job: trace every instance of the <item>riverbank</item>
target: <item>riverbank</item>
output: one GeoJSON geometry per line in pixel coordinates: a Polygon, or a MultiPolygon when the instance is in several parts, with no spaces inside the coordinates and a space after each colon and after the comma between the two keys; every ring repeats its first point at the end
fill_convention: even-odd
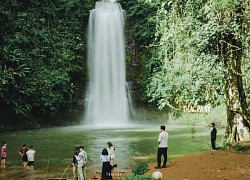
{"type": "MultiPolygon", "coordinates": [[[[236,180],[234,179],[249,180],[250,178],[250,152],[238,152],[227,150],[223,151],[219,150],[217,151],[209,151],[199,154],[188,156],[178,158],[168,163],[167,168],[161,169],[156,169],[163,174],[163,180],[222,180],[236,180]]],[[[46,167],[42,167],[32,170],[27,169],[20,166],[12,166],[5,169],[1,169],[0,175],[0,179],[6,179],[33,180],[42,180],[46,179],[51,180],[61,179],[62,180],[72,180],[72,169],[70,165],[66,170],[64,166],[54,166],[49,168],[51,169],[46,169],[46,167]],[[61,172],[65,171],[65,173],[61,172]]],[[[100,180],[100,174],[97,172],[89,171],[92,167],[88,167],[88,180],[95,179],[100,180]]],[[[116,170],[114,173],[114,178],[126,177],[128,174],[116,170]]],[[[149,164],[149,171],[145,174],[150,175],[156,170],[154,168],[156,164],[152,163],[154,164],[149,164]]]]}
{"type": "MultiPolygon", "coordinates": [[[[60,180],[73,180],[72,175],[73,177],[72,170],[72,166],[68,166],[65,170],[65,167],[58,165],[59,166],[54,166],[48,169],[45,167],[39,166],[41,167],[36,167],[32,170],[21,166],[11,166],[4,168],[3,167],[0,171],[0,180],[60,180]]],[[[87,180],[90,180],[95,179],[100,180],[101,178],[101,171],[97,171],[89,170],[94,167],[87,167],[87,180]]],[[[129,174],[122,171],[116,170],[114,170],[112,174],[114,179],[115,178],[120,179],[121,177],[125,177],[129,175],[129,174]]]]}

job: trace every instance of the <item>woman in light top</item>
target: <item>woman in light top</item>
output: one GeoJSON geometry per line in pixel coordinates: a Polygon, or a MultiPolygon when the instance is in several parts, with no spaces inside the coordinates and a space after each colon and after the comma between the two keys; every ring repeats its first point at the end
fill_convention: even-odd
{"type": "Polygon", "coordinates": [[[106,148],[102,150],[102,155],[100,156],[100,160],[102,163],[102,176],[101,180],[108,180],[112,179],[112,172],[111,174],[112,167],[110,163],[111,157],[108,153],[107,149],[106,148]]]}
{"type": "Polygon", "coordinates": [[[117,167],[117,164],[114,163],[115,153],[115,148],[111,142],[108,142],[107,145],[108,145],[107,149],[109,156],[110,154],[111,159],[110,163],[113,167],[117,167]]]}

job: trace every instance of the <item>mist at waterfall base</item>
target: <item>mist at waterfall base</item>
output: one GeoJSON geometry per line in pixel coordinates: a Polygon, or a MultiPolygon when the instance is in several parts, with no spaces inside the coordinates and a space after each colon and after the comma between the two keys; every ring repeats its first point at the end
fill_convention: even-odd
{"type": "Polygon", "coordinates": [[[88,59],[89,77],[90,79],[87,94],[86,112],[85,121],[86,126],[91,126],[104,128],[119,127],[124,127],[129,125],[128,98],[127,99],[126,84],[125,59],[124,21],[125,15],[121,7],[118,3],[106,2],[96,2],[95,9],[90,11],[88,33],[88,59]]]}

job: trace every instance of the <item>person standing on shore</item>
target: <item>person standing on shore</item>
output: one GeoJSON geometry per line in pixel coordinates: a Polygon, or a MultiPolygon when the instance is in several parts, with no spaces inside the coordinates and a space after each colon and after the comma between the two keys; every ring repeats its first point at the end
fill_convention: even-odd
{"type": "Polygon", "coordinates": [[[77,169],[78,163],[76,158],[75,155],[77,156],[79,152],[79,147],[77,147],[76,146],[75,151],[73,155],[72,163],[73,169],[72,168],[73,172],[73,180],[77,180],[77,169]]]}
{"type": "Polygon", "coordinates": [[[166,129],[164,125],[161,125],[160,128],[160,133],[158,139],[159,147],[158,145],[157,160],[157,166],[154,168],[157,169],[166,168],[167,167],[166,165],[167,161],[168,145],[168,140],[169,134],[164,130],[166,129]],[[161,156],[165,157],[164,158],[163,164],[161,167],[161,156]]]}
{"type": "Polygon", "coordinates": [[[78,155],[75,155],[75,156],[77,160],[78,165],[77,166],[77,170],[79,174],[80,178],[80,180],[87,180],[86,171],[85,172],[85,167],[87,160],[87,154],[84,150],[84,147],[82,146],[79,147],[79,151],[78,155]]]}
{"type": "Polygon", "coordinates": [[[211,145],[213,150],[216,151],[216,146],[215,141],[216,143],[217,129],[215,127],[215,123],[211,123],[211,127],[210,131],[211,135],[211,145]]]}
{"type": "Polygon", "coordinates": [[[108,145],[107,149],[108,153],[109,154],[111,158],[110,163],[112,166],[113,167],[117,167],[117,163],[116,165],[114,161],[115,155],[115,149],[114,145],[110,142],[108,142],[107,145],[108,145]]]}
{"type": "Polygon", "coordinates": [[[109,180],[113,179],[112,176],[112,172],[111,172],[113,167],[112,166],[110,163],[111,159],[111,155],[109,155],[107,150],[106,148],[102,150],[102,153],[100,157],[100,161],[102,162],[102,173],[101,180],[109,180]]]}

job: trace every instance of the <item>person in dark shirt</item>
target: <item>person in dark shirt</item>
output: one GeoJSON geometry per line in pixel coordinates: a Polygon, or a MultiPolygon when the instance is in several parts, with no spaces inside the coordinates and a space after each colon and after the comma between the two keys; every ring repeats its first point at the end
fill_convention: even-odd
{"type": "Polygon", "coordinates": [[[22,148],[19,152],[19,153],[22,157],[23,168],[24,167],[26,167],[28,161],[26,152],[27,152],[26,144],[24,144],[22,148]]]}
{"type": "Polygon", "coordinates": [[[215,127],[215,123],[211,123],[211,130],[210,128],[211,136],[211,145],[213,150],[216,150],[216,145],[215,145],[217,133],[217,129],[215,127]]]}
{"type": "Polygon", "coordinates": [[[77,180],[77,169],[78,163],[76,158],[75,155],[77,156],[79,152],[79,147],[77,147],[76,146],[75,151],[73,155],[72,163],[73,169],[73,180],[77,180]]]}

